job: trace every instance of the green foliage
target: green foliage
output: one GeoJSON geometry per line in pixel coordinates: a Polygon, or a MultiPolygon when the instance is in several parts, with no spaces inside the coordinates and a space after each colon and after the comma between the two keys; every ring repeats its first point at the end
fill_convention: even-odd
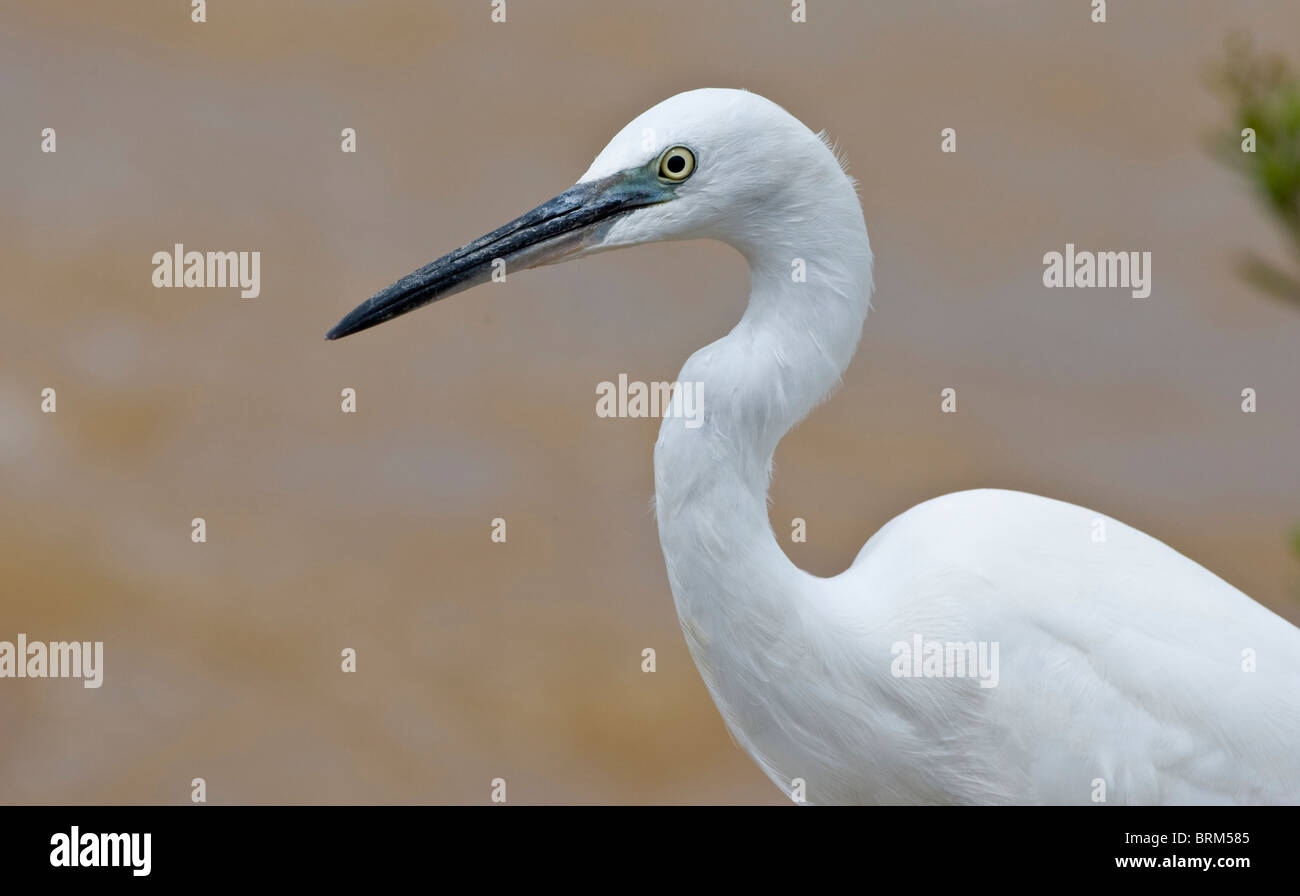
{"type": "MultiPolygon", "coordinates": [[[[1257,54],[1248,38],[1235,36],[1226,43],[1226,59],[1215,72],[1215,83],[1229,98],[1233,107],[1233,129],[1217,140],[1216,155],[1245,175],[1287,233],[1300,263],[1300,79],[1281,56],[1257,54]],[[1254,130],[1255,152],[1244,151],[1246,128],[1254,130]]],[[[1300,280],[1251,252],[1244,257],[1240,266],[1243,277],[1263,292],[1300,306],[1300,280]]],[[[1300,558],[1300,526],[1291,532],[1291,548],[1300,558]]]]}
{"type": "MultiPolygon", "coordinates": [[[[1228,40],[1225,60],[1215,71],[1214,82],[1232,103],[1233,128],[1216,141],[1216,154],[1250,181],[1272,214],[1288,234],[1300,267],[1300,79],[1281,56],[1258,54],[1247,38],[1238,37],[1228,40]],[[1242,151],[1247,127],[1254,132],[1255,152],[1242,151]]],[[[1254,254],[1248,254],[1241,263],[1242,275],[1253,285],[1269,294],[1300,306],[1300,279],[1254,254]]]]}

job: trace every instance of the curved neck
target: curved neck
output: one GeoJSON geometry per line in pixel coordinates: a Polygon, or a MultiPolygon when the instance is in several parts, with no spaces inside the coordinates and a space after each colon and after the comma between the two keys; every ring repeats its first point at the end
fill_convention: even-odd
{"type": "MultiPolygon", "coordinates": [[[[731,240],[750,262],[751,294],[746,313],[728,335],[693,354],[679,374],[679,383],[694,383],[702,406],[702,422],[666,416],[655,449],[656,504],[661,542],[678,610],[693,650],[724,634],[717,627],[738,623],[737,610],[782,601],[793,603],[810,577],[789,563],[767,520],[767,495],[773,455],[780,439],[836,387],[856,349],[870,301],[872,257],[861,210],[849,179],[836,170],[841,185],[818,201],[815,214],[798,215],[782,209],[780,226],[750,225],[755,237],[731,240]]],[[[767,606],[765,616],[781,608],[767,606]]]]}

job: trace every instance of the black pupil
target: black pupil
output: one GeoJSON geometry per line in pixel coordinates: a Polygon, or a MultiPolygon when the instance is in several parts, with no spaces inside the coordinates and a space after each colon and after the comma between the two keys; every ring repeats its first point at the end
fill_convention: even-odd
{"type": "Polygon", "coordinates": [[[666,162],[666,167],[670,172],[675,174],[683,171],[686,165],[685,159],[680,155],[671,155],[666,162]]]}

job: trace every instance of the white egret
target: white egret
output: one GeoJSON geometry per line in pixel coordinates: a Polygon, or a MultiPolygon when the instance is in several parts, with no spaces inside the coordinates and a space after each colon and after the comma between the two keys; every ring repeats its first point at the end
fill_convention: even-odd
{"type": "Polygon", "coordinates": [[[1101,543],[1092,537],[1096,512],[1012,490],[970,490],[926,501],[885,524],[841,575],[822,579],[797,569],[783,553],[769,523],[766,495],[777,442],[835,388],[856,349],[872,293],[872,251],[854,185],[825,141],[772,102],[743,91],[706,88],[671,97],[633,120],[610,142],[575,186],[528,214],[398,281],[348,314],[328,336],[342,337],[488,280],[496,258],[512,271],[655,240],[713,238],[733,245],[748,261],[752,289],[747,309],[733,331],[688,358],[678,382],[703,384],[703,425],[666,415],[654,453],[659,535],[681,627],[705,683],[733,736],[783,791],[812,803],[1300,803],[1300,630],[1161,542],[1112,520],[1101,543]],[[792,277],[794,259],[801,259],[807,279],[792,277]]]}

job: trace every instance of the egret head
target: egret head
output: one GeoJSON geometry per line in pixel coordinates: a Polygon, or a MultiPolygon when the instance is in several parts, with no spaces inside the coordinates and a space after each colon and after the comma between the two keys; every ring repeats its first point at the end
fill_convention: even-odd
{"type": "Polygon", "coordinates": [[[730,243],[745,252],[764,243],[782,225],[772,212],[816,218],[816,198],[828,195],[820,181],[838,181],[841,187],[851,184],[830,149],[813,132],[774,103],[742,90],[702,89],[675,95],[640,115],[615,136],[573,187],[515,220],[408,275],[355,308],[327,336],[337,340],[489,280],[503,264],[507,273],[630,245],[665,240],[716,238],[730,243]]]}

